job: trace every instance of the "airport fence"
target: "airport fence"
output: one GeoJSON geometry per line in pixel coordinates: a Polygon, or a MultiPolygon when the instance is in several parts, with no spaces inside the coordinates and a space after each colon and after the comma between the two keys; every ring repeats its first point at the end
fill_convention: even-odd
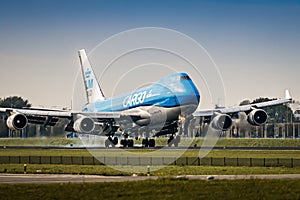
{"type": "Polygon", "coordinates": [[[109,156],[109,157],[104,156],[95,158],[90,156],[89,157],[85,156],[0,156],[0,164],[52,164],[75,165],[120,165],[143,166],[151,165],[154,166],[166,165],[189,166],[242,166],[269,167],[300,167],[300,159],[288,158],[225,158],[207,157],[203,158],[193,157],[182,157],[178,158],[166,157],[116,157],[109,156]]]}

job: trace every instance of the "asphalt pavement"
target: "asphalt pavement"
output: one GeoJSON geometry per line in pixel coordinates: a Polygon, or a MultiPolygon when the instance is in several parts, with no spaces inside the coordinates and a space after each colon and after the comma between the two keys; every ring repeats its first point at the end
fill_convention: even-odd
{"type": "MultiPolygon", "coordinates": [[[[86,183],[109,182],[121,182],[132,181],[155,180],[166,177],[150,176],[109,176],[87,175],[79,175],[57,174],[0,174],[0,184],[39,184],[62,183],[86,183]]],[[[300,174],[278,174],[274,175],[193,175],[173,176],[168,178],[180,179],[197,180],[223,180],[254,179],[300,179],[300,174]]]]}

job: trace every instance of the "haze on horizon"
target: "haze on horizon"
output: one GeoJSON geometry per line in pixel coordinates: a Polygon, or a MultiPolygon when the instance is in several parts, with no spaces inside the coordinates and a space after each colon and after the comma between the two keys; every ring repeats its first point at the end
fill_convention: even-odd
{"type": "MultiPolygon", "coordinates": [[[[221,99],[221,104],[228,106],[238,105],[244,99],[252,100],[259,97],[283,97],[284,89],[289,89],[294,99],[300,100],[300,85],[297,81],[300,73],[300,1],[294,1],[207,1],[173,1],[169,0],[159,1],[118,0],[110,1],[99,1],[59,0],[47,1],[31,0],[27,1],[17,0],[3,0],[0,6],[0,98],[16,95],[26,98],[36,107],[40,106],[52,108],[70,107],[73,96],[73,86],[80,87],[74,84],[79,67],[78,50],[84,48],[89,52],[104,40],[113,35],[126,30],[141,27],[163,27],[181,32],[191,37],[203,46],[209,53],[217,65],[223,78],[226,95],[226,99],[221,99]]],[[[105,94],[110,94],[113,89],[114,79],[109,77],[102,80],[100,84],[105,94]]],[[[123,86],[128,89],[120,89],[117,93],[130,91],[137,88],[128,81],[123,86]]],[[[107,56],[109,52],[102,55],[91,55],[91,62],[103,71],[102,66],[98,66],[95,57],[107,56]]],[[[203,103],[202,108],[208,108],[219,102],[215,98],[211,103],[203,103]]],[[[120,69],[116,68],[111,74],[117,73],[120,69]]],[[[157,79],[161,78],[159,73],[157,79]]]]}

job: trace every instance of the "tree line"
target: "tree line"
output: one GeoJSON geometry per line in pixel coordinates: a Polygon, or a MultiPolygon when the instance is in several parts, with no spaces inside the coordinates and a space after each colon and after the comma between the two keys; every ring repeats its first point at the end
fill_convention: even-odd
{"type": "MultiPolygon", "coordinates": [[[[35,136],[41,137],[46,136],[44,137],[53,136],[62,136],[66,134],[64,130],[65,124],[66,126],[66,121],[62,120],[57,122],[57,125],[53,127],[48,126],[46,127],[42,125],[30,124],[23,130],[21,131],[12,131],[7,127],[6,122],[7,117],[6,113],[0,113],[0,137],[37,137],[35,136]]],[[[28,99],[23,99],[22,97],[18,96],[10,96],[12,97],[0,98],[0,107],[9,108],[19,108],[17,109],[25,108],[29,108],[32,106],[28,99]]]]}

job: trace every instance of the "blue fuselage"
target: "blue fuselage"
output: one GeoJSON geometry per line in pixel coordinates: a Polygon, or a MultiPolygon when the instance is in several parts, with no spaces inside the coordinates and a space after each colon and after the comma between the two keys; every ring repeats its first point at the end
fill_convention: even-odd
{"type": "Polygon", "coordinates": [[[97,101],[94,103],[85,105],[82,111],[91,112],[113,112],[126,110],[135,108],[140,107],[151,106],[155,106],[167,108],[187,106],[194,107],[188,112],[194,112],[198,105],[200,101],[200,95],[198,90],[193,82],[186,73],[177,73],[166,77],[147,87],[142,88],[129,93],[110,98],[103,101],[97,101]]]}

